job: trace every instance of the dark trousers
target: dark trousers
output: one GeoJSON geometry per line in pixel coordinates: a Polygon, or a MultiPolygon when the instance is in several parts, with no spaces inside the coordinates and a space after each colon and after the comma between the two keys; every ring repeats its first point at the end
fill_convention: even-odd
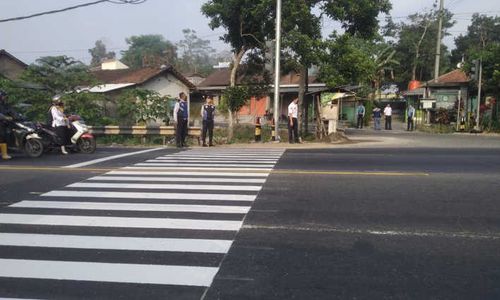
{"type": "Polygon", "coordinates": [[[56,127],[55,128],[55,132],[57,136],[59,146],[63,146],[71,144],[70,143],[69,134],[69,130],[67,126],[58,126],[56,127]]]}
{"type": "Polygon", "coordinates": [[[202,135],[202,141],[203,145],[206,145],[206,138],[207,132],[208,130],[209,144],[209,145],[213,145],[213,136],[214,120],[203,120],[202,135]]]}
{"type": "Polygon", "coordinates": [[[298,123],[297,118],[292,118],[292,126],[289,121],[288,124],[289,142],[291,143],[295,142],[297,143],[299,142],[298,133],[298,123]]]}
{"type": "Polygon", "coordinates": [[[187,134],[187,130],[188,120],[179,118],[177,122],[176,129],[176,143],[177,147],[182,147],[186,145],[185,139],[186,139],[187,134]]]}
{"type": "Polygon", "coordinates": [[[357,128],[363,128],[364,118],[365,117],[361,114],[358,114],[357,121],[357,128]]]}
{"type": "Polygon", "coordinates": [[[392,116],[385,116],[385,129],[388,130],[392,130],[392,116]]]}
{"type": "Polygon", "coordinates": [[[0,122],[0,143],[7,143],[7,131],[5,126],[0,122]]]}
{"type": "Polygon", "coordinates": [[[408,117],[407,124],[407,130],[409,131],[413,131],[414,129],[414,124],[413,119],[412,117],[408,117]]]}

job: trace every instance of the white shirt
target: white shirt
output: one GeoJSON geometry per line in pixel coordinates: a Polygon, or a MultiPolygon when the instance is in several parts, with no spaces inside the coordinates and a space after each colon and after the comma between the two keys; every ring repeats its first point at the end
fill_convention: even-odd
{"type": "Polygon", "coordinates": [[[387,116],[391,116],[392,114],[392,108],[390,106],[386,106],[388,107],[385,107],[384,111],[384,115],[387,116]]]}
{"type": "Polygon", "coordinates": [[[51,113],[53,121],[52,122],[52,127],[65,126],[67,126],[67,120],[63,112],[59,110],[56,106],[52,106],[51,109],[51,113]]]}
{"type": "Polygon", "coordinates": [[[297,118],[298,116],[298,105],[292,101],[288,107],[288,116],[293,118],[297,118]]]}

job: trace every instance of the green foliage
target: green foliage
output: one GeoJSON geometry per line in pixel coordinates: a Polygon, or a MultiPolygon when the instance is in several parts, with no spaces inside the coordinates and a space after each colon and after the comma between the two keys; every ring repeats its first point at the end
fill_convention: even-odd
{"type": "Polygon", "coordinates": [[[201,39],[196,35],[196,31],[191,29],[183,29],[184,39],[177,43],[177,47],[182,50],[182,56],[177,63],[177,67],[181,72],[192,73],[197,73],[206,76],[211,72],[213,68],[212,66],[217,63],[213,58],[215,51],[210,45],[210,41],[201,39]]]}
{"type": "Polygon", "coordinates": [[[62,95],[62,99],[66,105],[66,113],[73,113],[81,115],[91,125],[103,125],[108,122],[103,117],[102,110],[99,105],[99,102],[104,100],[103,96],[99,94],[93,94],[80,91],[80,87],[85,84],[92,85],[96,83],[96,81],[86,66],[82,63],[66,56],[57,56],[53,57],[43,57],[37,60],[34,64],[30,65],[22,75],[23,83],[15,83],[4,80],[0,84],[5,87],[9,93],[10,101],[22,107],[22,111],[29,120],[47,122],[52,97],[57,94],[62,95]]]}
{"type": "Polygon", "coordinates": [[[116,57],[116,53],[112,51],[108,52],[105,45],[102,40],[97,40],[95,43],[95,47],[91,49],[88,50],[92,57],[90,65],[92,67],[100,66],[101,62],[105,59],[109,59],[114,58],[116,57]]]}
{"type": "Polygon", "coordinates": [[[132,68],[139,68],[145,66],[157,66],[166,63],[175,64],[177,60],[177,49],[171,42],[166,40],[162,35],[141,35],[139,36],[133,36],[126,39],[126,42],[129,46],[128,50],[122,51],[122,62],[132,68]]]}
{"type": "Polygon", "coordinates": [[[232,87],[229,87],[224,90],[221,101],[220,106],[220,110],[229,110],[233,112],[237,112],[245,105],[246,105],[251,96],[250,90],[248,86],[236,86],[232,87]]]}
{"type": "Polygon", "coordinates": [[[457,47],[453,52],[453,59],[457,62],[461,61],[463,55],[466,59],[466,71],[470,70],[470,65],[473,59],[481,59],[483,68],[483,91],[486,95],[490,94],[495,95],[498,100],[500,93],[500,17],[492,17],[476,14],[474,14],[466,35],[461,35],[454,40],[457,47]]]}
{"type": "Polygon", "coordinates": [[[334,1],[321,1],[321,7],[327,16],[341,23],[347,34],[354,35],[364,38],[370,38],[378,31],[378,20],[377,18],[380,12],[388,13],[392,7],[389,0],[359,0],[355,1],[349,0],[338,0],[334,1]]]}
{"type": "Polygon", "coordinates": [[[372,55],[374,47],[369,41],[348,35],[344,35],[338,36],[332,35],[331,39],[327,40],[325,43],[326,50],[321,58],[320,73],[320,77],[328,86],[333,87],[341,85],[355,84],[367,82],[372,74],[376,73],[376,62],[372,59],[372,55]]]}
{"type": "Polygon", "coordinates": [[[118,99],[118,105],[119,123],[122,125],[133,125],[137,123],[144,123],[156,120],[168,123],[170,118],[171,110],[168,100],[169,97],[163,97],[159,95],[159,93],[149,90],[141,89],[131,89],[123,93],[118,99]]]}
{"type": "Polygon", "coordinates": [[[33,83],[46,90],[52,95],[57,94],[77,92],[79,88],[84,84],[88,85],[92,85],[96,83],[95,79],[87,66],[81,62],[66,56],[50,56],[37,59],[35,63],[30,65],[20,78],[28,83],[33,83]]]}
{"type": "MultiPolygon", "coordinates": [[[[438,30],[438,23],[439,11],[435,8],[429,12],[417,13],[409,16],[409,23],[403,22],[395,25],[395,32],[398,40],[395,46],[397,51],[395,59],[401,63],[399,67],[395,68],[396,71],[397,81],[406,84],[413,79],[424,81],[431,80],[434,76],[434,67],[436,47],[436,42],[438,30]]],[[[440,67],[441,73],[445,73],[452,67],[449,60],[449,53],[446,46],[442,43],[441,48],[441,63],[440,67]]],[[[452,13],[445,9],[443,16],[443,21],[442,25],[443,31],[443,36],[450,35],[445,32],[455,24],[452,20],[452,13]]]]}

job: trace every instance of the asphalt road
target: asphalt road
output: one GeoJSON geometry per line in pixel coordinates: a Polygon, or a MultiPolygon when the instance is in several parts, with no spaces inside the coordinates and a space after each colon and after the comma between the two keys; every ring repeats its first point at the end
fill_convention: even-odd
{"type": "MultiPolygon", "coordinates": [[[[17,156],[13,161],[0,163],[0,196],[2,208],[0,212],[0,233],[23,233],[38,234],[230,240],[233,244],[229,250],[217,253],[161,252],[126,250],[65,249],[58,247],[42,247],[0,246],[0,258],[16,262],[22,259],[34,260],[94,262],[124,264],[204,266],[218,271],[209,286],[188,286],[181,284],[151,284],[62,280],[0,276],[0,297],[30,298],[171,299],[500,299],[500,138],[477,138],[463,147],[463,137],[445,137],[440,145],[435,137],[425,136],[432,143],[415,142],[419,147],[395,147],[393,142],[387,147],[343,147],[327,149],[289,149],[285,151],[258,192],[248,214],[167,212],[151,211],[144,213],[124,211],[6,207],[23,200],[77,201],[73,199],[40,196],[55,190],[73,190],[66,185],[84,182],[89,178],[161,156],[167,158],[191,152],[194,157],[206,154],[216,157],[222,151],[258,152],[259,150],[219,149],[193,149],[180,152],[174,149],[164,149],[115,159],[77,168],[59,168],[89,160],[137,151],[142,149],[101,148],[92,158],[82,155],[63,156],[51,154],[38,161],[17,156]],[[203,230],[116,228],[5,224],[1,214],[34,214],[67,215],[69,211],[72,216],[92,216],[130,218],[187,218],[199,220],[243,221],[238,231],[203,230]],[[484,140],[488,147],[480,146],[484,140]]],[[[250,197],[255,192],[244,192],[245,188],[255,183],[223,183],[238,186],[240,191],[216,191],[219,196],[233,194],[250,197]]],[[[122,199],[120,203],[132,204],[137,202],[160,203],[152,200],[122,199]]],[[[209,205],[227,205],[227,200],[202,201],[209,205]]],[[[277,149],[261,149],[262,153],[251,158],[262,157],[277,149]]],[[[402,136],[408,140],[419,140],[419,134],[402,136]]],[[[204,163],[211,164],[226,158],[213,158],[204,163]]],[[[188,200],[181,203],[200,204],[198,200],[188,200]]],[[[100,199],[105,203],[119,202],[113,199],[100,199]]],[[[239,161],[234,168],[249,163],[239,161]]],[[[178,186],[174,192],[186,193],[178,186]]],[[[161,200],[167,204],[178,200],[161,200]]],[[[214,166],[203,172],[216,171],[214,166]]],[[[76,198],[83,202],[96,200],[76,198]]],[[[157,191],[140,188],[141,192],[157,191]]],[[[360,140],[368,134],[359,133],[360,140]]],[[[89,186],[80,190],[93,191],[89,186]]]]}

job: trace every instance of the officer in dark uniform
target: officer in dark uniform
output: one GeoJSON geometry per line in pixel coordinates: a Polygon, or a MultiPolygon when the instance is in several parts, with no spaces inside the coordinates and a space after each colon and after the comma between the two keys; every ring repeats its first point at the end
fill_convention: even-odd
{"type": "Polygon", "coordinates": [[[203,147],[207,147],[206,140],[207,131],[208,131],[209,141],[208,147],[209,146],[213,146],[213,130],[214,126],[215,108],[212,97],[208,96],[206,99],[206,103],[202,106],[201,114],[202,118],[202,137],[203,147]]]}
{"type": "Polygon", "coordinates": [[[187,98],[186,93],[182,92],[179,94],[179,98],[176,104],[175,104],[173,116],[176,123],[176,143],[178,148],[185,147],[186,145],[185,138],[186,140],[188,125],[188,111],[187,98]]]}

